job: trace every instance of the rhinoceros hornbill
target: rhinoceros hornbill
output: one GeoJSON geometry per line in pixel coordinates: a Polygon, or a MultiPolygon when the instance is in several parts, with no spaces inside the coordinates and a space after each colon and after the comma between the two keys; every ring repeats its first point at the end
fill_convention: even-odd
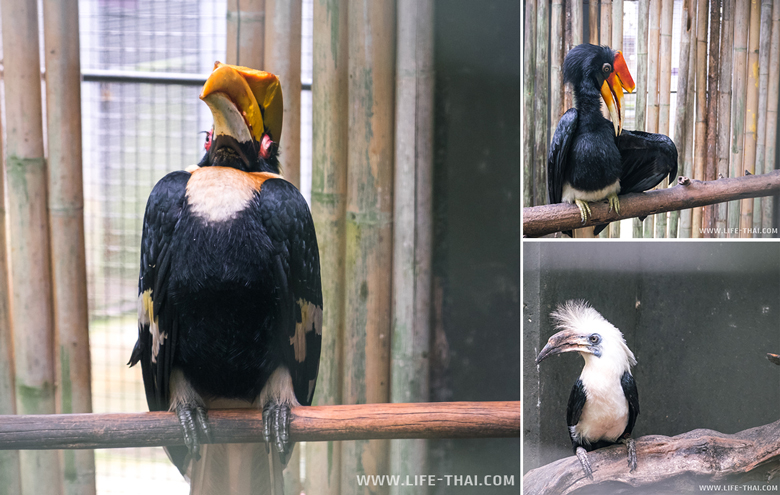
{"type": "Polygon", "coordinates": [[[191,482],[191,494],[281,494],[281,471],[293,447],[289,438],[290,407],[311,404],[318,372],[322,323],[322,300],[317,240],[308,206],[299,191],[279,174],[278,149],[282,125],[282,95],[278,78],[271,73],[217,63],[200,96],[212,112],[214,123],[206,144],[207,152],[198,165],[166,175],[153,188],[146,207],[142,235],[138,309],[139,335],[129,363],[140,363],[149,408],[154,411],[175,411],[183,428],[184,446],[166,447],[171,460],[191,482]],[[206,409],[235,407],[262,408],[266,444],[207,444],[212,440],[206,409]],[[274,449],[269,459],[268,444],[274,449]]]}
{"type": "MultiPolygon", "coordinates": [[[[561,118],[551,142],[548,157],[548,191],[550,204],[564,202],[576,204],[580,210],[582,222],[586,223],[590,215],[588,202],[608,200],[610,207],[619,212],[618,194],[646,191],[656,186],[668,175],[671,182],[677,175],[677,150],[671,139],[664,135],[622,129],[623,109],[623,89],[633,92],[635,85],[622,54],[605,46],[583,44],[575,47],[568,53],[564,62],[564,82],[573,85],[575,108],[569,109],[561,118]],[[612,122],[601,115],[600,97],[606,102],[612,122]]],[[[595,235],[605,228],[604,224],[595,226],[595,235]]]]}

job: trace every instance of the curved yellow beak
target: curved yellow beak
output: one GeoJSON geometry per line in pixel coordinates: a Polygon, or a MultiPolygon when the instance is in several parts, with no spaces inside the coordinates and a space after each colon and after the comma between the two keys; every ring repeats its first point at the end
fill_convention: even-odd
{"type": "Polygon", "coordinates": [[[615,56],[613,64],[613,71],[602,85],[601,90],[602,97],[607,105],[617,137],[622,131],[622,105],[624,89],[631,94],[635,89],[635,84],[622,54],[619,50],[615,56]]]}
{"type": "Polygon", "coordinates": [[[283,100],[281,86],[276,75],[263,71],[216,62],[214,70],[205,83],[199,98],[205,100],[217,93],[222,93],[230,99],[244,118],[250,133],[255,141],[261,142],[263,134],[268,134],[273,141],[279,143],[281,138],[283,117],[283,100]]]}

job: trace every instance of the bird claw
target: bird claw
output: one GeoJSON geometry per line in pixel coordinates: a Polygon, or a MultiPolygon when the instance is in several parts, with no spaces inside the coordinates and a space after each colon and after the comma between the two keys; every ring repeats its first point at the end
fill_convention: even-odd
{"type": "Polygon", "coordinates": [[[579,460],[586,477],[592,481],[594,478],[592,473],[593,473],[586,451],[583,447],[577,447],[576,451],[576,455],[579,460]]]}
{"type": "Polygon", "coordinates": [[[587,202],[583,200],[575,199],[575,203],[580,210],[581,220],[582,224],[585,225],[591,215],[591,211],[587,202]]]}
{"type": "Polygon", "coordinates": [[[193,460],[200,460],[200,445],[204,440],[209,443],[212,439],[206,411],[202,406],[190,407],[186,406],[178,406],[175,411],[183,430],[184,442],[193,460]]]}
{"type": "Polygon", "coordinates": [[[619,200],[617,194],[612,194],[607,197],[609,204],[609,211],[613,211],[614,210],[616,214],[620,214],[619,200]]]}
{"type": "Polygon", "coordinates": [[[628,455],[628,465],[630,469],[630,472],[634,472],[637,467],[637,461],[636,448],[634,439],[630,438],[625,438],[627,439],[623,439],[623,443],[625,443],[627,447],[628,455]]]}
{"type": "Polygon", "coordinates": [[[289,405],[275,402],[268,402],[263,409],[263,434],[266,446],[266,452],[270,454],[270,446],[273,445],[278,453],[282,464],[286,465],[293,447],[290,441],[289,430],[291,419],[290,409],[289,405]]]}

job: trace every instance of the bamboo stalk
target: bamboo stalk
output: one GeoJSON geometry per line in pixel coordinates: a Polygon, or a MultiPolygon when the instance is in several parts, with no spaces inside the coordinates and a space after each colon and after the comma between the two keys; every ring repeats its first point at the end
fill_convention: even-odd
{"type": "Polygon", "coordinates": [[[570,9],[571,17],[572,46],[576,46],[583,43],[583,11],[582,0],[567,0],[567,9],[570,9]]]}
{"type": "MultiPolygon", "coordinates": [[[[686,105],[688,92],[688,76],[690,69],[690,44],[695,25],[695,17],[691,10],[691,2],[696,0],[683,0],[682,7],[679,64],[678,72],[676,116],[675,121],[674,140],[678,153],[678,170],[685,172],[684,167],[686,140],[686,121],[689,116],[685,114],[687,109],[686,105]]],[[[678,225],[679,213],[671,212],[670,217],[670,236],[674,237],[678,236],[678,225]]]]}
{"type": "MultiPolygon", "coordinates": [[[[347,0],[328,0],[313,3],[313,79],[318,82],[312,86],[312,185],[311,194],[312,214],[317,234],[320,257],[323,299],[323,331],[319,373],[314,406],[342,404],[343,359],[345,308],[345,227],[348,149],[348,119],[344,117],[349,114],[348,85],[347,0]]],[[[342,443],[338,442],[307,443],[306,485],[313,488],[308,492],[330,495],[340,495],[342,443]]]]}
{"type": "MultiPolygon", "coordinates": [[[[704,174],[706,158],[706,124],[707,54],[708,12],[708,0],[697,0],[697,38],[696,61],[696,92],[694,169],[693,178],[697,180],[704,180],[704,174]]],[[[701,237],[703,221],[703,212],[701,208],[695,208],[692,212],[692,237],[697,238],[701,237]]]]}
{"type": "MultiPolygon", "coordinates": [[[[722,0],[710,0],[710,34],[707,87],[707,115],[706,124],[707,128],[706,137],[707,146],[706,153],[705,180],[714,180],[717,176],[716,172],[717,156],[717,130],[718,88],[720,33],[720,23],[722,0]]],[[[705,237],[714,237],[715,219],[715,206],[704,207],[704,226],[707,230],[705,237]]]]}
{"type": "MultiPolygon", "coordinates": [[[[767,106],[766,151],[765,171],[771,171],[777,169],[777,149],[776,144],[778,124],[778,90],[772,90],[768,91],[767,106]]],[[[769,66],[768,88],[780,88],[780,0],[775,0],[772,13],[772,36],[769,66]]],[[[762,227],[766,229],[774,228],[774,198],[768,198],[762,205],[762,227]]],[[[767,232],[766,237],[773,236],[767,232]]]]}
{"type": "MultiPolygon", "coordinates": [[[[425,402],[430,400],[429,365],[428,360],[431,336],[431,273],[433,241],[433,139],[434,95],[433,50],[434,0],[398,0],[398,45],[396,91],[395,161],[393,250],[393,295],[391,393],[391,402],[425,402]]],[[[390,442],[390,471],[405,476],[425,475],[428,471],[428,449],[426,440],[394,440],[390,442]]],[[[407,488],[396,484],[389,489],[391,494],[406,493],[407,488]]]]}
{"type": "MultiPolygon", "coordinates": [[[[600,5],[600,31],[599,44],[609,46],[612,41],[612,0],[601,0],[600,5]]],[[[609,227],[601,232],[598,237],[603,238],[609,238],[617,235],[619,238],[619,226],[610,225],[609,227]]],[[[601,108],[602,112],[605,117],[609,117],[605,104],[602,103],[601,108]]],[[[591,229],[583,229],[583,232],[591,233],[591,229]]]]}
{"type": "MultiPolygon", "coordinates": [[[[638,30],[636,43],[637,57],[636,102],[635,125],[637,130],[644,131],[646,128],[646,111],[648,91],[648,31],[649,9],[649,0],[638,0],[638,30]]],[[[633,238],[639,238],[643,237],[643,230],[642,223],[638,219],[634,219],[633,224],[633,238]]],[[[674,219],[675,215],[670,218],[674,219]]]]}
{"type": "MultiPolygon", "coordinates": [[[[8,211],[12,291],[12,324],[16,377],[17,411],[21,414],[49,414],[55,412],[55,370],[53,346],[54,334],[50,246],[46,187],[47,177],[43,143],[39,35],[37,3],[23,0],[2,0],[2,35],[3,39],[6,116],[6,175],[8,182],[8,211]]],[[[24,495],[58,495],[63,492],[59,453],[54,451],[21,453],[21,482],[24,495]]]]}
{"type": "Polygon", "coordinates": [[[265,11],[265,0],[228,0],[227,4],[226,47],[226,63],[234,65],[241,65],[253,68],[264,69],[265,11]]]}
{"type": "Polygon", "coordinates": [[[661,0],[650,0],[649,11],[649,34],[648,57],[648,66],[649,70],[648,79],[647,114],[647,131],[653,133],[658,133],[659,103],[658,95],[660,60],[659,56],[660,38],[661,6],[661,0]]]}
{"type": "MultiPolygon", "coordinates": [[[[548,83],[548,70],[536,70],[535,75],[535,120],[534,124],[536,128],[534,158],[534,205],[545,204],[547,199],[546,184],[547,150],[549,138],[548,133],[549,122],[548,97],[550,90],[548,83]]],[[[548,50],[549,18],[548,0],[537,1],[536,34],[536,62],[545,66],[549,63],[548,50]]]]}
{"type": "MultiPolygon", "coordinates": [[[[689,13],[692,18],[692,22],[693,30],[691,34],[691,45],[689,51],[687,91],[685,105],[685,112],[686,118],[684,122],[685,128],[684,134],[685,138],[684,154],[682,171],[682,175],[690,178],[693,174],[694,125],[695,121],[694,109],[696,84],[695,72],[697,50],[696,49],[696,39],[695,28],[697,24],[697,12],[695,0],[691,0],[689,13]]],[[[692,209],[687,209],[680,212],[679,238],[690,238],[692,235],[692,209]]],[[[679,106],[684,102],[678,102],[679,106]]]]}
{"type": "MultiPolygon", "coordinates": [[[[48,154],[48,192],[52,257],[52,274],[56,283],[54,287],[54,313],[56,378],[59,385],[56,390],[57,413],[91,413],[92,408],[88,305],[83,209],[80,67],[79,37],[72,34],[79,33],[78,1],[43,0],[44,18],[48,154]]],[[[63,452],[65,495],[92,495],[96,493],[94,452],[89,452],[63,452]]]]}
{"type": "MultiPolygon", "coordinates": [[[[760,5],[756,2],[751,2],[750,15],[750,29],[747,62],[747,74],[746,103],[743,130],[743,170],[739,171],[755,174],[756,146],[756,132],[757,124],[759,79],[758,74],[758,61],[760,21],[760,5]]],[[[740,237],[752,237],[753,217],[753,199],[741,201],[740,232],[740,237]]]]}
{"type": "Polygon", "coordinates": [[[264,69],[278,75],[284,99],[282,136],[280,143],[280,160],[284,178],[300,189],[300,144],[301,108],[300,104],[301,88],[301,45],[302,7],[301,0],[265,0],[264,69]]]}
{"type": "MultiPolygon", "coordinates": [[[[574,45],[573,30],[572,7],[580,2],[573,0],[554,0],[551,10],[551,20],[555,22],[555,3],[563,3],[563,28],[564,34],[562,38],[562,47],[560,59],[562,69],[562,61],[574,45]]],[[[563,100],[561,104],[562,113],[573,107],[573,95],[571,85],[567,84],[563,88],[563,100]]],[[[555,127],[559,119],[559,115],[556,115],[557,112],[553,111],[551,117],[550,136],[554,134],[555,127]]],[[[551,35],[550,41],[551,47],[551,60],[555,56],[554,52],[556,49],[557,42],[554,35],[551,35]]],[[[555,91],[555,86],[552,80],[552,60],[551,62],[551,90],[555,91]]],[[[555,108],[551,103],[551,108],[555,108]]]]}
{"type": "Polygon", "coordinates": [[[600,21],[599,10],[599,0],[588,0],[589,10],[589,43],[594,44],[598,44],[600,39],[599,32],[599,25],[600,21]]]}
{"type": "MultiPolygon", "coordinates": [[[[750,2],[737,1],[734,13],[733,79],[732,88],[732,118],[733,126],[731,138],[730,177],[736,177],[744,174],[743,161],[743,140],[746,109],[746,76],[747,48],[749,29],[749,14],[750,2]]],[[[731,202],[728,209],[728,227],[731,232],[739,232],[741,212],[741,205],[737,202],[731,202]]]]}
{"type": "Polygon", "coordinates": [[[550,10],[550,99],[549,137],[554,134],[558,121],[566,109],[564,106],[564,89],[562,68],[564,53],[564,22],[565,16],[563,0],[552,0],[550,10]]]}
{"type": "Polygon", "coordinates": [[[612,11],[611,15],[612,19],[610,47],[614,50],[623,50],[623,15],[624,11],[623,0],[612,0],[612,11]]]}
{"type": "Polygon", "coordinates": [[[534,158],[535,138],[535,89],[534,85],[536,65],[535,48],[536,0],[529,0],[525,2],[524,34],[523,100],[523,206],[534,206],[533,188],[534,184],[533,172],[535,162],[534,158]]]}
{"type": "MultiPolygon", "coordinates": [[[[671,63],[672,42],[673,0],[663,0],[661,8],[661,21],[659,37],[660,41],[659,96],[659,115],[658,132],[662,134],[669,134],[670,91],[672,62],[671,63]]],[[[667,237],[667,213],[656,216],[655,237],[660,238],[667,237]]],[[[663,189],[669,186],[668,178],[664,178],[656,188],[663,189]]],[[[673,232],[669,237],[676,237],[676,232],[673,232]]]]}
{"type": "MultiPolygon", "coordinates": [[[[730,200],[768,196],[778,194],[780,190],[780,171],[776,170],[767,174],[720,179],[708,182],[692,181],[683,177],[678,178],[679,185],[662,190],[654,190],[641,193],[632,193],[621,196],[619,214],[610,209],[606,201],[590,203],[591,215],[584,227],[635,217],[645,216],[667,211],[693,208],[730,200]]],[[[543,206],[524,208],[522,213],[523,223],[523,235],[527,237],[537,237],[575,228],[583,227],[578,207],[566,202],[543,206]]]]}
{"type": "MultiPolygon", "coordinates": [[[[344,369],[352,371],[344,374],[343,402],[348,404],[389,402],[392,274],[393,156],[394,145],[395,37],[395,1],[348,0],[348,65],[349,131],[346,225],[345,291],[346,295],[344,369]]],[[[365,493],[366,487],[359,487],[354,481],[357,474],[379,474],[388,472],[388,443],[379,439],[342,444],[342,470],[341,491],[345,494],[365,493]]]]}
{"type": "MultiPolygon", "coordinates": [[[[721,46],[720,51],[721,68],[719,78],[718,109],[718,154],[717,171],[719,177],[729,177],[730,146],[729,141],[731,126],[732,73],[734,27],[733,16],[736,0],[724,0],[723,5],[721,46]]],[[[716,210],[716,227],[720,233],[719,237],[725,237],[725,233],[728,223],[728,203],[721,203],[716,210]]]]}
{"type": "MultiPolygon", "coordinates": [[[[761,4],[760,25],[759,56],[758,64],[759,68],[758,119],[756,134],[756,174],[766,173],[766,136],[769,64],[772,24],[772,10],[773,4],[772,0],[762,0],[761,4]]],[[[761,231],[763,224],[763,200],[755,199],[753,205],[753,225],[754,237],[763,237],[761,231]]]]}
{"type": "MultiPolygon", "coordinates": [[[[295,407],[291,410],[290,433],[292,442],[319,442],[326,441],[413,438],[520,438],[521,402],[452,402],[397,404],[377,404],[295,407]]],[[[174,412],[147,412],[140,413],[7,416],[0,421],[0,449],[82,449],[184,445],[181,426],[174,412]]],[[[208,410],[208,417],[212,432],[212,443],[263,443],[262,411],[250,409],[208,410]]]]}

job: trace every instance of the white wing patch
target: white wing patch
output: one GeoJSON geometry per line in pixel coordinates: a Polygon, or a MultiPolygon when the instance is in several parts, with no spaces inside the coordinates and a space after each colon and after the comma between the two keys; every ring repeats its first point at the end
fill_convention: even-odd
{"type": "Polygon", "coordinates": [[[156,363],[160,347],[167,337],[167,333],[159,331],[158,318],[153,313],[152,289],[148,289],[139,296],[138,303],[138,319],[140,324],[149,326],[149,331],[152,336],[152,363],[156,363]]]}
{"type": "Polygon", "coordinates": [[[321,335],[322,329],[322,308],[314,304],[303,299],[299,299],[297,302],[301,312],[301,322],[296,324],[294,336],[290,337],[290,343],[293,347],[296,361],[300,363],[306,360],[306,334],[312,331],[316,331],[317,335],[321,335]]]}

